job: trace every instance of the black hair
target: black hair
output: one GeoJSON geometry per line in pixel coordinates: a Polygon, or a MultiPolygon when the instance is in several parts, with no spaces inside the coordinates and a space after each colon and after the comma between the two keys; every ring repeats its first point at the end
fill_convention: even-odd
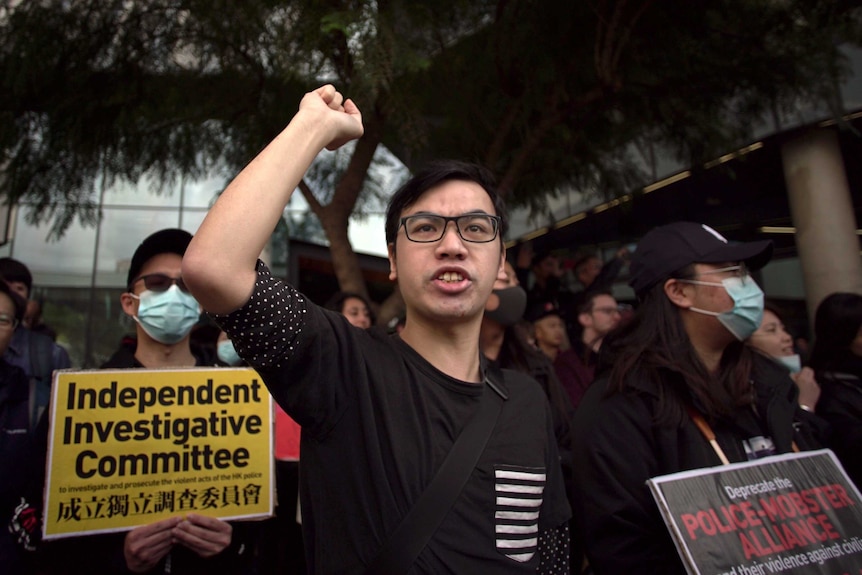
{"type": "Polygon", "coordinates": [[[814,329],[814,342],[810,362],[813,369],[818,372],[835,368],[852,354],[850,347],[862,324],[862,294],[837,292],[827,296],[818,306],[815,314],[814,329]]]}
{"type": "Polygon", "coordinates": [[[4,293],[9,296],[9,297],[13,303],[14,311],[14,315],[19,324],[23,319],[26,308],[26,302],[17,292],[13,291],[4,278],[0,276],[0,293],[4,293]]]}
{"type": "Polygon", "coordinates": [[[31,273],[26,265],[19,261],[10,257],[4,257],[0,259],[0,275],[8,282],[22,282],[26,287],[28,291],[28,296],[32,289],[33,278],[31,273]]]}
{"type": "Polygon", "coordinates": [[[597,289],[595,290],[588,290],[583,292],[577,303],[577,312],[578,314],[591,312],[593,308],[596,297],[604,295],[605,296],[613,297],[612,291],[605,289],[597,289]]]}
{"type": "Polygon", "coordinates": [[[375,315],[372,307],[368,299],[358,293],[352,292],[338,291],[330,297],[324,305],[325,308],[343,314],[344,305],[348,299],[354,298],[363,302],[368,310],[370,319],[372,325],[376,323],[375,315]]]}
{"type": "Polygon", "coordinates": [[[764,311],[768,311],[774,314],[780,321],[784,322],[785,313],[781,306],[771,301],[766,300],[764,304],[764,311]]]}
{"type": "Polygon", "coordinates": [[[576,273],[580,271],[586,263],[593,259],[597,259],[601,264],[601,259],[597,253],[593,252],[583,252],[574,259],[572,266],[573,271],[576,273]]]}
{"type": "MultiPolygon", "coordinates": [[[[709,420],[727,414],[736,406],[750,404],[752,397],[750,381],[754,352],[747,346],[735,341],[725,348],[717,374],[711,374],[701,360],[691,342],[683,324],[679,309],[664,293],[664,280],[642,293],[641,302],[632,320],[605,338],[602,348],[602,365],[609,369],[609,394],[629,390],[629,377],[650,379],[658,390],[659,400],[656,422],[666,425],[679,425],[686,419],[686,408],[694,398],[709,420]]],[[[671,277],[678,278],[692,275],[693,264],[674,273],[671,277]]]]}
{"type": "Polygon", "coordinates": [[[417,201],[426,191],[453,180],[473,182],[481,186],[487,193],[491,199],[495,210],[495,214],[501,218],[500,228],[497,233],[501,243],[508,226],[506,210],[502,197],[498,194],[493,176],[489,170],[477,164],[453,160],[439,160],[429,164],[406,182],[392,197],[388,206],[385,227],[386,244],[394,244],[400,225],[400,219],[403,212],[417,201]]]}
{"type": "Polygon", "coordinates": [[[557,257],[554,253],[548,250],[543,250],[536,253],[531,259],[530,267],[534,267],[540,264],[549,258],[557,257]]]}

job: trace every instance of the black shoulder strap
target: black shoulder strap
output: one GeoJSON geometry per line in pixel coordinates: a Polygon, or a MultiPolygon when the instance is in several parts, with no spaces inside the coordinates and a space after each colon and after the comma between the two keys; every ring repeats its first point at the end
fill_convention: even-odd
{"type": "Polygon", "coordinates": [[[428,486],[365,571],[366,575],[399,575],[407,572],[432,536],[460,494],[476,465],[489,439],[501,411],[503,403],[508,397],[499,384],[499,375],[489,369],[485,379],[486,388],[483,393],[478,410],[461,432],[446,458],[428,486]]]}

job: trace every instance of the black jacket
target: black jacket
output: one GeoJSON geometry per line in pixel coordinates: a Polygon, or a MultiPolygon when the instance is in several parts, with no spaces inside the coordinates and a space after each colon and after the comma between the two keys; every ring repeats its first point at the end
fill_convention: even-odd
{"type": "Polygon", "coordinates": [[[9,530],[8,526],[23,499],[31,502],[39,496],[39,490],[33,487],[33,474],[38,471],[37,450],[33,432],[30,428],[29,381],[23,370],[0,359],[0,519],[0,573],[7,575],[30,572],[29,562],[32,558],[9,530]]]}
{"type": "MultiPolygon", "coordinates": [[[[637,574],[684,574],[685,570],[646,483],[649,478],[680,471],[721,465],[720,460],[691,420],[687,418],[679,425],[660,425],[655,421],[660,390],[650,379],[630,376],[625,392],[608,394],[606,376],[589,388],[575,416],[574,464],[576,491],[573,509],[589,560],[596,575],[637,574]]],[[[793,441],[803,450],[821,448],[822,421],[797,407],[797,389],[783,367],[763,357],[756,357],[752,379],[757,395],[756,406],[763,417],[758,421],[749,407],[737,409],[731,418],[711,424],[721,448],[733,463],[747,460],[741,441],[759,434],[771,436],[779,453],[791,452],[793,441]]],[[[666,378],[680,377],[667,371],[666,378]]]]}
{"type": "Polygon", "coordinates": [[[858,487],[862,487],[862,425],[862,380],[855,374],[843,372],[831,371],[817,374],[817,380],[821,387],[821,394],[816,407],[818,414],[830,424],[831,428],[829,446],[836,454],[850,477],[858,487]]]}

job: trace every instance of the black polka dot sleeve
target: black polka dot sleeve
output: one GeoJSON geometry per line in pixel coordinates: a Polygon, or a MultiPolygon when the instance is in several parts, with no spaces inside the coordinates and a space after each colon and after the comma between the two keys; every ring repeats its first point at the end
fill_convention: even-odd
{"type": "Polygon", "coordinates": [[[241,308],[227,315],[209,314],[213,319],[229,336],[240,356],[252,366],[258,368],[280,367],[285,360],[289,359],[301,340],[304,325],[308,310],[308,300],[291,286],[273,277],[269,269],[262,261],[258,260],[256,268],[257,278],[253,292],[247,303],[241,308]]]}
{"type": "Polygon", "coordinates": [[[567,522],[557,527],[543,530],[540,534],[538,543],[539,567],[537,571],[538,575],[566,575],[570,574],[569,563],[569,528],[567,522]]]}

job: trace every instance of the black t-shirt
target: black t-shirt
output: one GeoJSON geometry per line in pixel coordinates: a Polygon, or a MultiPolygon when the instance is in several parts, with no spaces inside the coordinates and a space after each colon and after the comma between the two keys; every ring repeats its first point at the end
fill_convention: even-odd
{"type": "MultiPolygon", "coordinates": [[[[316,573],[361,573],[429,483],[460,432],[473,415],[483,393],[494,393],[488,387],[456,380],[439,371],[396,336],[352,327],[342,316],[312,304],[292,288],[274,279],[261,263],[255,291],[246,306],[228,316],[217,317],[242,356],[259,371],[276,400],[302,427],[300,493],[309,570],[316,573]]],[[[503,386],[509,395],[490,439],[468,483],[410,573],[534,573],[539,563],[538,544],[540,532],[564,525],[570,514],[563,485],[549,410],[541,388],[524,375],[504,370],[503,386]]]]}

